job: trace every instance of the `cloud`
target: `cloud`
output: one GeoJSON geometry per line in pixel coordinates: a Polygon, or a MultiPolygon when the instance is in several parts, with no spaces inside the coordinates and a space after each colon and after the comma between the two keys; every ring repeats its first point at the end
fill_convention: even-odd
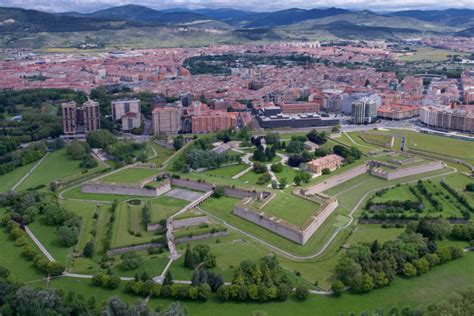
{"type": "Polygon", "coordinates": [[[130,3],[144,5],[156,9],[160,9],[176,7],[201,8],[203,7],[218,8],[229,7],[247,10],[258,11],[271,11],[294,7],[303,8],[318,8],[337,7],[351,9],[367,9],[377,11],[395,11],[411,9],[433,9],[456,8],[474,8],[474,0],[443,0],[443,2],[430,0],[333,0],[250,0],[140,0],[30,0],[0,0],[0,6],[19,7],[54,12],[77,11],[84,12],[88,12],[109,7],[130,4],[130,3]]]}

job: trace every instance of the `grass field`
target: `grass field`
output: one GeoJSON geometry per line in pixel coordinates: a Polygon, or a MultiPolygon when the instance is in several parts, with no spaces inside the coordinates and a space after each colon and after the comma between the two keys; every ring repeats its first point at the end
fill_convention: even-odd
{"type": "MultiPolygon", "coordinates": [[[[396,278],[391,286],[360,295],[344,294],[339,298],[317,295],[312,295],[303,303],[292,298],[284,302],[260,303],[246,303],[219,302],[214,296],[207,303],[191,302],[183,302],[191,315],[216,315],[225,310],[226,315],[315,315],[334,315],[366,312],[370,314],[377,308],[381,308],[387,311],[394,306],[410,306],[415,307],[433,302],[446,297],[447,293],[472,285],[474,281],[474,253],[469,253],[463,258],[437,267],[422,276],[411,279],[396,278]]],[[[59,278],[49,281],[49,287],[58,288],[66,290],[72,289],[89,297],[95,295],[98,302],[104,301],[115,295],[120,295],[125,301],[130,303],[137,298],[125,293],[123,284],[116,290],[109,290],[91,286],[91,280],[66,278],[59,278]]],[[[166,299],[151,299],[148,304],[152,308],[167,306],[171,301],[166,299]]],[[[45,286],[46,282],[37,282],[34,286],[45,286]]]]}
{"type": "Polygon", "coordinates": [[[151,143],[147,146],[154,148],[157,154],[157,156],[148,160],[148,162],[153,163],[155,163],[157,167],[159,167],[170,157],[176,152],[174,151],[176,150],[167,148],[155,143],[151,143]]]}
{"type": "Polygon", "coordinates": [[[105,177],[101,179],[102,182],[113,183],[121,183],[128,184],[137,183],[141,181],[158,173],[157,169],[137,168],[127,168],[120,171],[105,177]]]}
{"type": "Polygon", "coordinates": [[[111,246],[114,248],[127,246],[147,243],[157,237],[151,232],[145,232],[142,222],[143,221],[142,212],[143,205],[135,206],[122,202],[117,208],[113,225],[112,241],[111,246]],[[135,234],[131,233],[135,232],[135,234]]]}
{"type": "Polygon", "coordinates": [[[188,201],[177,199],[171,197],[165,196],[160,197],[149,201],[151,208],[151,223],[159,223],[161,220],[166,219],[181,209],[189,203],[188,201]]]}
{"type": "Polygon", "coordinates": [[[448,59],[448,55],[457,55],[460,53],[453,51],[444,49],[427,47],[428,46],[413,46],[412,48],[417,51],[412,55],[404,56],[399,57],[400,60],[405,61],[423,61],[436,62],[443,61],[448,59]]]}
{"type": "MultiPolygon", "coordinates": [[[[39,279],[43,277],[42,273],[34,266],[32,262],[27,261],[21,254],[22,248],[15,245],[15,242],[10,239],[6,231],[2,227],[0,230],[0,241],[1,249],[0,262],[0,266],[9,269],[12,274],[12,278],[18,282],[22,282],[34,280],[39,279]]],[[[0,208],[0,217],[4,212],[5,210],[0,208]]],[[[35,248],[32,241],[28,242],[35,248]]]]}
{"type": "Polygon", "coordinates": [[[227,178],[231,178],[239,173],[244,170],[248,168],[248,166],[244,164],[235,164],[237,165],[233,165],[225,166],[220,168],[208,170],[204,172],[204,173],[208,175],[227,178]]]}
{"type": "MultiPolygon", "coordinates": [[[[115,200],[122,201],[132,199],[136,199],[138,196],[126,195],[111,194],[91,193],[85,193],[81,192],[81,187],[76,187],[64,193],[64,199],[76,199],[96,201],[112,202],[115,200]]],[[[139,197],[142,199],[149,199],[149,197],[139,197]]]]}
{"type": "Polygon", "coordinates": [[[14,170],[6,174],[0,176],[0,193],[9,191],[33,166],[38,162],[33,162],[33,163],[17,168],[14,170]]]}
{"type": "Polygon", "coordinates": [[[70,255],[73,247],[67,247],[63,246],[59,240],[54,226],[49,226],[42,224],[40,218],[29,225],[28,226],[34,234],[43,245],[53,257],[57,261],[63,263],[68,268],[70,261],[70,255]]]}
{"type": "Polygon", "coordinates": [[[63,207],[79,216],[81,219],[81,228],[78,242],[75,248],[78,251],[82,251],[87,242],[89,242],[93,237],[91,234],[95,222],[94,215],[97,209],[97,204],[92,202],[72,201],[66,201],[61,202],[63,207]]]}
{"type": "Polygon", "coordinates": [[[80,176],[83,170],[79,167],[80,161],[72,160],[66,153],[65,148],[51,153],[18,188],[19,191],[38,186],[43,184],[46,185],[53,181],[66,179],[75,176],[80,176]]]}
{"type": "Polygon", "coordinates": [[[305,199],[297,197],[292,194],[288,192],[277,192],[275,197],[262,209],[265,213],[273,215],[295,225],[300,226],[304,224],[305,222],[320,206],[318,203],[309,201],[305,199]]]}

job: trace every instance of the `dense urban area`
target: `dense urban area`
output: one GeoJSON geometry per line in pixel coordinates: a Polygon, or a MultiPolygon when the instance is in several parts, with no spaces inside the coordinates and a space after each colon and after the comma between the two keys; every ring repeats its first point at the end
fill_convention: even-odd
{"type": "MultiPolygon", "coordinates": [[[[1,8],[0,21],[0,186],[0,315],[222,315],[452,315],[474,314],[474,109],[474,41],[465,30],[455,35],[432,31],[415,37],[293,39],[263,39],[147,47],[109,46],[91,39],[73,47],[32,47],[4,44],[18,20],[3,13],[18,10],[1,8]]],[[[102,20],[65,12],[55,19],[69,18],[72,32],[81,19],[100,24],[102,20]]],[[[194,31],[211,37],[231,31],[207,26],[194,31]]],[[[247,29],[259,30],[261,16],[247,29]]],[[[55,32],[38,27],[34,32],[55,32]]],[[[114,23],[123,23],[116,15],[114,23]]]]}

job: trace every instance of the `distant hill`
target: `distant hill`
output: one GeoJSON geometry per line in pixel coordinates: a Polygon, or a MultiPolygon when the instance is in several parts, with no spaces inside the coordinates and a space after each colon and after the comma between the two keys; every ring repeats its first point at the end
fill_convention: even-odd
{"type": "Polygon", "coordinates": [[[294,9],[283,10],[274,12],[266,13],[259,13],[252,15],[244,17],[250,21],[244,26],[248,28],[267,27],[275,27],[288,25],[298,23],[303,21],[322,18],[346,13],[351,12],[344,9],[335,8],[323,9],[316,9],[308,10],[293,8],[294,9]]]}
{"type": "MultiPolygon", "coordinates": [[[[145,6],[137,5],[124,5],[105,9],[86,14],[82,14],[81,17],[97,18],[101,19],[118,20],[132,21],[140,23],[145,23],[149,25],[176,24],[188,23],[200,20],[209,20],[210,18],[204,15],[188,11],[172,12],[164,12],[152,9],[145,6]]],[[[72,12],[73,15],[77,16],[77,12],[72,12]]]]}
{"type": "Polygon", "coordinates": [[[388,16],[375,13],[370,11],[365,10],[363,11],[350,12],[343,14],[335,15],[305,22],[298,25],[301,27],[308,27],[311,25],[321,25],[330,24],[336,22],[348,22],[359,26],[378,27],[386,27],[408,29],[413,29],[419,31],[446,32],[453,31],[456,29],[443,25],[441,25],[415,19],[408,17],[388,16]]]}
{"type": "Polygon", "coordinates": [[[401,28],[378,26],[371,26],[359,25],[345,21],[339,21],[323,25],[315,26],[315,29],[321,29],[326,31],[338,38],[353,39],[363,39],[367,40],[384,39],[397,39],[407,37],[418,36],[422,33],[418,30],[409,28],[401,28]]]}
{"type": "Polygon", "coordinates": [[[17,8],[0,8],[0,33],[9,33],[20,32],[24,33],[33,32],[65,32],[92,31],[104,29],[120,29],[130,27],[138,26],[138,24],[127,21],[117,21],[102,19],[98,19],[86,17],[64,16],[52,14],[34,10],[28,10],[17,8]]]}
{"type": "Polygon", "coordinates": [[[454,34],[457,36],[466,37],[474,37],[474,27],[471,27],[464,30],[460,31],[454,34]]]}
{"type": "Polygon", "coordinates": [[[173,8],[169,9],[161,10],[161,12],[190,12],[199,14],[214,19],[225,21],[230,20],[234,20],[243,19],[246,17],[256,14],[255,12],[239,10],[230,8],[224,8],[214,9],[206,8],[193,10],[184,8],[173,8]]]}
{"type": "Polygon", "coordinates": [[[428,21],[440,24],[443,24],[454,27],[467,27],[474,26],[474,10],[468,9],[447,9],[445,10],[425,10],[427,11],[418,10],[400,11],[391,13],[392,16],[408,17],[424,21],[428,21]]]}

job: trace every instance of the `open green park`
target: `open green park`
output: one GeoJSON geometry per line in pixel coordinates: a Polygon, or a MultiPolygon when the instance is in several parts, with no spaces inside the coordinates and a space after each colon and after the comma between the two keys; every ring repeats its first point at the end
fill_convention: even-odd
{"type": "MultiPolygon", "coordinates": [[[[295,285],[304,285],[310,289],[326,291],[331,289],[337,263],[352,245],[393,240],[405,231],[405,227],[384,227],[379,224],[360,224],[359,219],[365,211],[365,204],[372,196],[374,202],[417,200],[410,187],[415,187],[421,178],[428,191],[440,201],[441,211],[433,214],[446,218],[460,215],[459,210],[463,206],[440,184],[443,180],[474,205],[474,196],[463,188],[473,180],[466,174],[466,167],[448,159],[443,169],[389,181],[364,174],[344,182],[323,193],[338,200],[338,206],[304,245],[297,244],[258,225],[234,215],[233,208],[241,200],[225,196],[210,197],[193,211],[181,215],[180,219],[207,214],[210,224],[176,230],[175,238],[224,229],[228,230],[228,235],[189,242],[190,246],[208,245],[216,260],[215,272],[222,274],[225,281],[231,282],[238,266],[242,260],[256,260],[268,254],[276,255],[285,272],[295,285]],[[376,192],[385,188],[384,193],[376,196],[376,192]]],[[[105,261],[107,250],[144,244],[163,239],[163,231],[146,231],[143,208],[149,207],[151,224],[161,223],[190,203],[170,196],[146,197],[81,192],[78,184],[58,189],[60,205],[81,219],[81,226],[76,244],[67,248],[58,241],[57,227],[45,225],[40,217],[28,226],[41,243],[55,259],[65,265],[69,272],[89,275],[109,272],[122,277],[132,277],[143,272],[153,276],[161,275],[168,263],[169,253],[165,246],[158,252],[136,251],[142,264],[134,270],[123,270],[121,255],[112,255],[105,261]],[[88,243],[94,244],[94,254],[88,258],[81,253],[88,243]]],[[[468,252],[464,257],[434,268],[426,274],[413,278],[396,277],[391,285],[365,294],[354,295],[348,291],[341,296],[311,294],[304,303],[291,297],[284,302],[252,303],[221,302],[214,294],[206,303],[183,301],[191,315],[216,315],[224,309],[230,315],[330,315],[371,312],[378,308],[388,309],[394,306],[410,306],[415,307],[437,301],[456,290],[474,284],[474,253],[468,252]]],[[[292,180],[299,171],[286,165],[276,175],[279,180],[285,178],[290,185],[281,191],[257,184],[258,175],[251,170],[238,179],[231,178],[249,167],[240,163],[199,172],[183,173],[173,172],[181,177],[223,185],[273,192],[276,196],[260,210],[298,226],[303,225],[319,208],[320,204],[295,196],[292,191],[298,188],[292,180]]],[[[371,139],[360,137],[360,131],[344,134],[330,141],[329,148],[337,144],[357,147],[365,154],[385,148],[384,144],[394,135],[406,137],[409,152],[423,160],[429,158],[422,153],[442,155],[446,152],[452,157],[474,162],[474,143],[402,130],[390,131],[370,131],[371,139]]],[[[117,294],[129,303],[137,299],[125,290],[124,282],[115,290],[93,286],[90,280],[63,276],[46,281],[40,279],[45,276],[31,262],[24,260],[21,250],[2,228],[0,232],[0,241],[7,256],[0,256],[0,265],[11,270],[15,279],[35,287],[49,287],[76,291],[88,297],[94,295],[99,302],[117,294]]],[[[83,175],[77,161],[70,161],[61,150],[50,154],[17,189],[21,191],[58,180],[68,180],[83,175]]],[[[99,180],[106,183],[136,184],[158,173],[163,169],[125,168],[118,171],[109,171],[99,180]]],[[[184,267],[184,253],[187,243],[176,245],[180,258],[172,262],[170,271],[176,280],[190,280],[194,271],[184,267]]],[[[302,184],[301,188],[307,188],[351,169],[373,158],[364,155],[360,160],[302,184]]],[[[1,191],[8,191],[33,165],[29,165],[14,170],[0,186],[1,191]]],[[[154,144],[157,155],[149,161],[161,165],[175,152],[154,144]]],[[[147,302],[150,307],[166,306],[173,300],[152,298],[147,302]]],[[[404,159],[405,155],[399,153],[390,159],[404,159]]],[[[433,208],[430,201],[423,198],[427,209],[433,208]]],[[[442,243],[467,245],[446,239],[442,243]]]]}

